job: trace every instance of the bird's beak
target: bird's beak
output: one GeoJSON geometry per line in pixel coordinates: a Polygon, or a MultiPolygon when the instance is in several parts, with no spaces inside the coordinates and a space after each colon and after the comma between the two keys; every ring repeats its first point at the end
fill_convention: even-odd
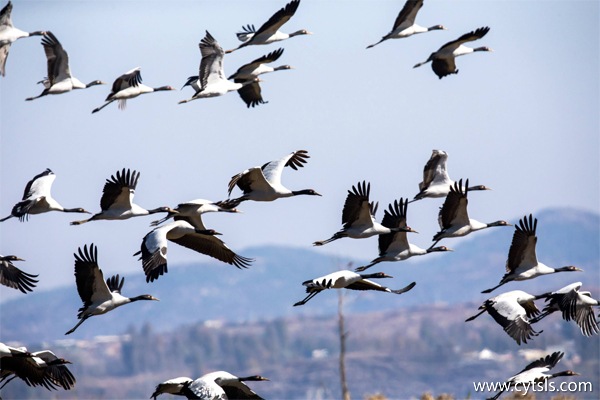
{"type": "Polygon", "coordinates": [[[233,208],[228,210],[221,210],[224,211],[235,213],[243,213],[243,211],[237,209],[237,208],[233,208]]]}
{"type": "Polygon", "coordinates": [[[382,278],[392,278],[394,277],[386,274],[383,274],[382,278]]]}
{"type": "Polygon", "coordinates": [[[404,228],[406,229],[405,232],[419,233],[419,232],[415,230],[408,226],[404,228]]]}
{"type": "Polygon", "coordinates": [[[24,261],[26,260],[18,257],[17,258],[16,256],[15,261],[24,261]]]}
{"type": "Polygon", "coordinates": [[[160,301],[159,299],[152,296],[151,295],[151,300],[160,301]]]}
{"type": "Polygon", "coordinates": [[[169,207],[167,207],[167,211],[170,213],[175,214],[179,214],[180,212],[176,210],[169,207]]]}

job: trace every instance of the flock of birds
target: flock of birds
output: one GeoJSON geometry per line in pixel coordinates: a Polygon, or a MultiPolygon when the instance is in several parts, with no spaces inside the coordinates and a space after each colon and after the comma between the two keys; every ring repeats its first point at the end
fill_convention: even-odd
{"type": "MultiPolygon", "coordinates": [[[[167,273],[167,247],[172,242],[241,269],[250,267],[254,260],[237,254],[217,237],[222,234],[204,226],[202,215],[209,212],[237,213],[239,205],[245,201],[269,202],[299,195],[322,196],[313,189],[290,190],[280,182],[286,166],[298,171],[309,160],[308,151],[298,150],[281,158],[233,175],[228,185],[228,199],[215,202],[199,198],[173,207],[164,206],[148,210],[132,202],[141,173],[124,168],[106,179],[100,201],[100,211],[93,214],[82,208],[65,208],[51,196],[51,188],[56,176],[49,168],[28,181],[22,198],[0,222],[13,218],[25,221],[31,216],[52,211],[91,214],[90,218],[70,222],[75,225],[101,220],[121,220],[166,212],[164,217],[151,223],[153,229],[141,239],[139,257],[148,283],[167,273]],[[236,188],[242,191],[241,197],[230,197],[236,188]]],[[[323,291],[329,289],[369,290],[400,294],[409,292],[417,283],[412,282],[400,289],[391,289],[372,280],[392,277],[382,272],[363,273],[368,269],[383,262],[403,261],[411,257],[453,250],[445,246],[436,246],[441,240],[463,236],[491,227],[512,226],[504,220],[485,223],[470,218],[467,209],[469,192],[489,190],[485,185],[469,186],[469,180],[451,181],[446,168],[447,152],[434,150],[424,169],[419,191],[412,199],[400,198],[389,205],[380,224],[375,217],[379,203],[370,200],[370,182],[360,181],[349,190],[342,211],[342,227],[328,239],[315,241],[313,246],[322,246],[343,238],[361,239],[378,236],[379,256],[355,271],[343,270],[302,282],[308,295],[293,306],[301,306],[323,291]],[[407,204],[427,198],[445,198],[438,216],[440,231],[433,236],[432,245],[426,250],[410,243],[407,234],[416,232],[407,223],[407,204]]],[[[237,91],[248,107],[264,103],[261,94],[259,74],[293,68],[287,65],[274,68],[265,65],[276,61],[284,51],[281,47],[241,67],[228,78],[224,78],[223,59],[225,54],[250,45],[263,45],[310,33],[303,29],[287,35],[279,30],[296,12],[301,0],[291,0],[258,29],[248,24],[237,36],[243,44],[225,52],[208,31],[199,44],[202,57],[198,76],[189,77],[185,85],[194,88],[194,95],[181,103],[237,91]]],[[[518,290],[500,294],[485,301],[471,320],[486,312],[520,345],[540,334],[531,326],[558,310],[566,321],[573,320],[587,337],[600,332],[594,310],[600,303],[577,282],[554,291],[534,296],[518,290]],[[541,313],[534,302],[541,299],[547,302],[541,313]]],[[[76,288],[83,303],[77,315],[79,322],[65,334],[71,334],[87,319],[139,300],[159,300],[148,294],[132,297],[122,295],[124,279],[117,274],[106,279],[99,265],[98,248],[92,243],[77,249],[74,255],[76,288]]],[[[67,52],[51,31],[24,32],[13,27],[11,20],[12,5],[10,1],[0,12],[0,72],[4,76],[9,47],[15,40],[30,36],[42,36],[42,43],[47,59],[48,77],[40,82],[45,87],[41,94],[27,100],[103,84],[99,79],[85,85],[70,74],[67,52]]],[[[0,382],[4,385],[17,376],[31,386],[70,389],[75,386],[75,379],[67,367],[68,361],[58,357],[48,350],[31,353],[24,348],[16,348],[0,343],[0,382]]],[[[574,266],[554,268],[539,262],[536,255],[537,219],[531,215],[521,218],[515,229],[506,264],[506,272],[497,285],[481,293],[489,293],[508,282],[526,280],[553,273],[582,271],[574,266]]],[[[222,370],[194,379],[182,377],[160,383],[151,397],[167,393],[202,399],[262,398],[242,382],[268,380],[260,376],[239,378],[222,370]]],[[[488,47],[468,48],[465,43],[482,38],[489,32],[489,27],[481,27],[445,44],[415,68],[431,61],[433,70],[439,78],[458,72],[454,58],[477,51],[491,51],[488,47]]],[[[135,68],[116,79],[105,103],[92,111],[97,112],[118,99],[119,108],[124,108],[127,100],[145,93],[175,89],[169,86],[154,88],[143,85],[139,68],[135,68]]],[[[398,15],[391,31],[367,49],[389,39],[405,38],[418,33],[446,29],[440,24],[425,29],[414,22],[424,0],[408,0],[398,15]]],[[[36,286],[38,276],[22,271],[12,263],[24,260],[14,255],[0,256],[0,283],[25,293],[31,292],[36,286]]],[[[563,353],[554,353],[532,363],[508,381],[514,384],[577,374],[571,371],[554,374],[545,374],[562,359],[563,353]]]]}
{"type": "MultiPolygon", "coordinates": [[[[266,73],[294,68],[288,64],[275,67],[267,65],[276,61],[284,53],[282,48],[260,57],[242,66],[233,74],[227,78],[223,67],[224,55],[251,45],[265,45],[285,40],[300,35],[310,35],[310,31],[303,29],[288,34],[280,31],[281,27],[293,17],[300,4],[300,0],[292,0],[274,14],[262,25],[257,29],[251,24],[244,26],[237,36],[242,43],[234,49],[224,51],[215,38],[207,31],[204,38],[199,43],[201,58],[198,75],[189,77],[183,87],[189,86],[194,89],[194,93],[189,99],[181,100],[180,104],[199,99],[221,96],[233,91],[237,92],[249,108],[266,103],[262,96],[259,76],[266,73]]],[[[37,83],[44,85],[44,89],[39,95],[25,98],[29,101],[48,95],[56,95],[104,84],[102,80],[95,80],[85,84],[71,74],[68,54],[56,36],[50,31],[25,32],[14,27],[11,20],[12,3],[10,1],[0,12],[0,74],[5,77],[5,66],[11,44],[19,39],[34,36],[43,36],[41,41],[47,60],[47,77],[37,83]]],[[[464,44],[483,38],[489,31],[490,27],[481,27],[443,45],[423,62],[416,64],[414,68],[430,62],[434,72],[439,78],[458,73],[454,58],[479,51],[492,51],[488,46],[470,48],[464,44]]],[[[120,109],[125,109],[127,100],[149,93],[176,90],[173,86],[150,87],[142,83],[141,68],[137,66],[116,78],[104,104],[94,109],[92,113],[98,112],[116,100],[120,109]]],[[[370,48],[388,39],[406,38],[416,34],[437,30],[445,30],[445,26],[437,25],[427,28],[418,25],[415,21],[418,12],[423,5],[424,0],[408,0],[398,15],[391,31],[378,42],[367,47],[370,48]]]]}

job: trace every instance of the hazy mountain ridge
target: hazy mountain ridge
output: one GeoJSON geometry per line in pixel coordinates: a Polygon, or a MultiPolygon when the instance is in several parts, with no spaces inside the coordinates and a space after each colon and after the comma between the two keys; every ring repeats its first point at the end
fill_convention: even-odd
{"type": "MultiPolygon", "coordinates": [[[[303,307],[292,307],[293,303],[305,296],[301,282],[346,267],[350,260],[330,255],[317,249],[266,246],[246,249],[243,254],[257,259],[250,269],[242,271],[200,255],[201,262],[192,264],[171,264],[168,273],[153,283],[147,284],[142,274],[127,277],[124,289],[126,295],[150,293],[159,298],[161,302],[142,302],[123,307],[115,312],[88,320],[71,337],[87,339],[96,335],[122,333],[129,325],[138,326],[149,322],[158,330],[169,330],[183,324],[206,320],[245,321],[267,320],[283,316],[333,314],[338,298],[331,292],[323,293],[303,307]]],[[[497,284],[504,272],[504,265],[514,228],[494,228],[487,231],[476,233],[456,246],[450,238],[442,243],[454,248],[455,252],[417,257],[403,262],[381,263],[368,271],[383,271],[396,277],[385,281],[385,285],[393,288],[402,287],[414,280],[418,285],[410,292],[401,296],[368,292],[350,294],[347,306],[347,313],[378,311],[435,303],[454,304],[469,302],[481,302],[490,296],[479,294],[482,290],[497,284]]],[[[599,270],[600,216],[589,212],[569,209],[553,209],[538,213],[538,255],[541,261],[554,266],[573,264],[585,269],[584,273],[562,273],[524,282],[510,283],[495,291],[522,289],[535,294],[557,289],[571,282],[580,281],[597,296],[599,270]]],[[[35,292],[1,304],[2,340],[45,341],[59,338],[77,322],[76,313],[81,304],[74,284],[70,286],[45,292],[35,292]]],[[[353,260],[353,267],[362,264],[353,260]]]]}

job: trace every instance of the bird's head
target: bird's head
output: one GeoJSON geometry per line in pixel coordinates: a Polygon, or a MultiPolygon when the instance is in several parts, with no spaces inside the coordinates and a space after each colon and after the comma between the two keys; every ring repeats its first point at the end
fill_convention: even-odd
{"type": "Polygon", "coordinates": [[[513,225],[503,220],[499,220],[488,224],[488,226],[511,226],[513,225]]]}
{"type": "Polygon", "coordinates": [[[401,228],[401,231],[406,232],[418,233],[419,232],[415,230],[409,226],[408,226],[401,228]]]}
{"type": "Polygon", "coordinates": [[[490,48],[486,46],[481,46],[483,47],[478,47],[473,49],[473,51],[480,51],[493,52],[493,49],[490,48]]]}
{"type": "Polygon", "coordinates": [[[313,33],[305,29],[301,29],[288,35],[291,37],[297,36],[300,35],[312,35],[313,33]]]}
{"type": "Polygon", "coordinates": [[[295,195],[308,195],[319,196],[323,196],[320,194],[312,189],[304,189],[306,190],[296,191],[291,192],[295,195]]]}
{"type": "Polygon", "coordinates": [[[217,235],[222,235],[222,234],[212,229],[196,229],[196,233],[204,235],[214,236],[217,235]]]}
{"type": "Polygon", "coordinates": [[[91,82],[86,85],[86,87],[89,87],[97,85],[103,85],[107,83],[99,80],[95,80],[91,82]]]}
{"type": "Polygon", "coordinates": [[[484,185],[475,185],[477,186],[472,186],[468,188],[469,191],[484,190],[492,190],[492,189],[484,185]]]}
{"type": "Polygon", "coordinates": [[[241,377],[240,376],[239,381],[269,381],[269,379],[265,377],[258,375],[253,375],[255,376],[241,377]]]}
{"type": "Polygon", "coordinates": [[[430,249],[429,248],[429,252],[441,252],[454,251],[454,250],[445,246],[437,246],[439,247],[434,247],[430,249]]]}
{"type": "Polygon", "coordinates": [[[393,278],[393,277],[382,272],[377,272],[375,273],[374,273],[366,275],[360,275],[364,278],[386,278],[393,278]]]}
{"type": "Polygon", "coordinates": [[[447,30],[447,28],[445,26],[441,25],[435,25],[427,29],[430,30],[447,30]]]}
{"type": "Polygon", "coordinates": [[[14,255],[9,255],[0,258],[1,259],[5,261],[25,261],[25,260],[14,255]]]}
{"type": "Polygon", "coordinates": [[[153,296],[148,294],[143,294],[145,295],[141,295],[131,300],[137,299],[135,300],[148,300],[159,301],[159,299],[154,297],[153,296]]]}
{"type": "Polygon", "coordinates": [[[581,269],[575,266],[567,266],[557,269],[557,271],[572,272],[579,271],[583,272],[583,269],[581,269]]]}
{"type": "Polygon", "coordinates": [[[293,66],[289,65],[283,65],[279,66],[273,69],[276,70],[283,70],[296,69],[293,66]]]}

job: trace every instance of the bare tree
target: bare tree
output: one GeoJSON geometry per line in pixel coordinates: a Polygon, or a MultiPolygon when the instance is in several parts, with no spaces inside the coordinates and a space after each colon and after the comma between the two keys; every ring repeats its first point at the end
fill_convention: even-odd
{"type": "Polygon", "coordinates": [[[338,321],[340,344],[340,349],[339,364],[341,385],[342,397],[343,400],[349,400],[351,399],[347,384],[345,366],[346,341],[347,335],[345,328],[343,310],[343,291],[338,291],[338,321]]]}

